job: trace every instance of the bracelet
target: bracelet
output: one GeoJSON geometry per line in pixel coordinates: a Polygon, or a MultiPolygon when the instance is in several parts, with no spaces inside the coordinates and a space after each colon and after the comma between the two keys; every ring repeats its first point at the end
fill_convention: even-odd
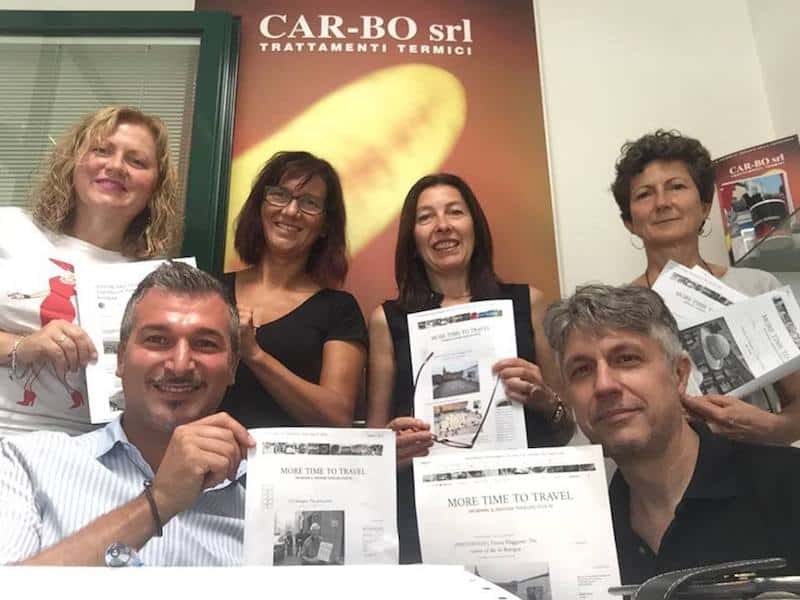
{"type": "Polygon", "coordinates": [[[16,377],[16,372],[18,361],[18,349],[20,345],[24,339],[24,336],[19,336],[15,341],[12,346],[13,347],[8,355],[10,358],[9,379],[13,381],[16,377]]]}
{"type": "Polygon", "coordinates": [[[144,489],[144,495],[147,500],[150,507],[155,527],[154,537],[161,537],[163,534],[163,526],[162,521],[158,512],[158,509],[152,493],[152,480],[147,480],[143,481],[144,489]]]}
{"type": "Polygon", "coordinates": [[[544,390],[550,394],[550,399],[554,404],[554,408],[547,421],[547,423],[550,427],[555,428],[561,427],[566,418],[566,408],[558,393],[546,384],[542,385],[533,384],[528,393],[528,398],[531,399],[534,393],[539,390],[544,390]]]}
{"type": "Polygon", "coordinates": [[[554,427],[560,427],[563,423],[566,417],[566,408],[563,402],[558,394],[554,392],[555,407],[553,412],[550,418],[550,425],[554,427]]]}

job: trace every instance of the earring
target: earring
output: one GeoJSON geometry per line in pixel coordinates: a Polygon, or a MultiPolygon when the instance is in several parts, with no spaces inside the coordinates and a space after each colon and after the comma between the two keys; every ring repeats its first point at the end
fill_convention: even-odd
{"type": "Polygon", "coordinates": [[[635,235],[636,234],[629,233],[629,241],[632,246],[637,250],[642,250],[644,249],[644,245],[642,239],[635,235]],[[637,240],[635,239],[639,239],[642,245],[638,246],[637,246],[634,240],[637,240]]]}
{"type": "Polygon", "coordinates": [[[711,234],[713,228],[712,223],[708,217],[701,225],[700,230],[700,237],[704,238],[708,238],[711,234]],[[708,230],[706,230],[706,224],[708,224],[708,230]]]}

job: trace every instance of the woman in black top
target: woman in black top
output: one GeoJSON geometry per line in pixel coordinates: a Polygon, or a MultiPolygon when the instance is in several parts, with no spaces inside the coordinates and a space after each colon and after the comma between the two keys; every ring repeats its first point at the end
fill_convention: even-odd
{"type": "Polygon", "coordinates": [[[433,443],[429,424],[412,417],[413,378],[406,317],[408,313],[478,300],[509,298],[513,302],[518,355],[498,361],[493,368],[503,382],[507,397],[524,404],[529,446],[561,445],[569,440],[574,430],[572,418],[546,381],[555,384],[558,379],[546,340],[533,334],[539,328],[545,307],[541,291],[525,284],[502,284],[494,271],[491,236],[485,216],[469,186],[459,177],[449,174],[425,176],[413,185],[406,198],[401,212],[395,259],[395,272],[399,296],[377,308],[371,317],[367,424],[371,427],[388,427],[396,431],[398,467],[398,518],[401,562],[418,562],[420,558],[413,490],[413,477],[408,467],[414,457],[425,456],[433,443]]]}
{"type": "Polygon", "coordinates": [[[305,425],[328,426],[350,426],[366,357],[366,327],[358,305],[350,293],[328,288],[343,282],[347,269],[345,250],[345,213],[339,177],[329,163],[306,152],[282,152],[273,156],[262,169],[238,218],[235,236],[235,248],[248,268],[225,278],[239,311],[241,324],[241,360],[234,385],[229,389],[221,408],[248,427],[305,425]]]}

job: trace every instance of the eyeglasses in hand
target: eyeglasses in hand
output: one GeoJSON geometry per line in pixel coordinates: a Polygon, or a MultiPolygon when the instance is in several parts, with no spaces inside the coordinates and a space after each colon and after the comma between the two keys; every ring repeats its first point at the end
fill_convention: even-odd
{"type": "MultiPolygon", "coordinates": [[[[479,436],[482,430],[495,396],[500,380],[499,375],[496,375],[494,384],[490,398],[479,424],[473,435],[472,439],[468,442],[463,442],[446,438],[441,438],[434,434],[432,437],[433,442],[455,448],[470,449],[474,447],[479,436]]],[[[430,352],[422,363],[418,369],[414,379],[412,394],[412,416],[414,416],[419,379],[424,368],[434,355],[434,352],[430,352]]]]}

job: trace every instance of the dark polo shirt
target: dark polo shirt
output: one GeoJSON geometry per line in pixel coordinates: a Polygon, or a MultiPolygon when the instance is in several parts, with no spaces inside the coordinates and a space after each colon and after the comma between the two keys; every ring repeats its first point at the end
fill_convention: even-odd
{"type": "Polygon", "coordinates": [[[800,573],[800,449],[783,447],[754,445],[731,441],[710,432],[705,425],[693,425],[700,438],[699,455],[693,476],[656,553],[632,530],[630,523],[629,488],[620,470],[613,477],[609,492],[622,584],[637,584],[663,572],[735,560],[781,556],[789,559],[792,574],[800,573]]]}

